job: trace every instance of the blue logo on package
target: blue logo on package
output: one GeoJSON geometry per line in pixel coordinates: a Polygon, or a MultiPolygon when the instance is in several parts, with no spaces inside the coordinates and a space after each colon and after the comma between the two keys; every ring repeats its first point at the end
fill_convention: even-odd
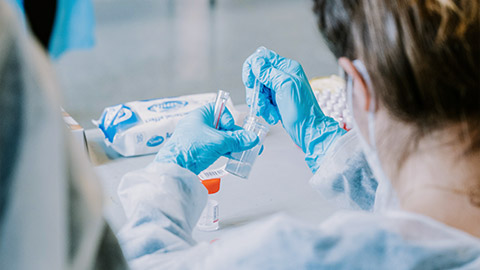
{"type": "Polygon", "coordinates": [[[149,107],[148,108],[149,111],[156,112],[163,112],[167,111],[182,108],[189,104],[188,103],[187,101],[183,101],[175,100],[173,101],[167,101],[160,103],[155,104],[149,107]]]}
{"type": "Polygon", "coordinates": [[[146,145],[149,147],[154,147],[160,145],[162,142],[163,144],[164,138],[161,136],[156,136],[158,135],[154,136],[147,141],[146,145]]]}
{"type": "Polygon", "coordinates": [[[101,121],[99,127],[103,132],[108,140],[112,143],[115,136],[119,131],[125,130],[135,125],[139,120],[135,113],[127,106],[123,105],[117,110],[111,111],[105,110],[102,116],[101,121]],[[105,120],[110,119],[109,122],[105,120]]]}

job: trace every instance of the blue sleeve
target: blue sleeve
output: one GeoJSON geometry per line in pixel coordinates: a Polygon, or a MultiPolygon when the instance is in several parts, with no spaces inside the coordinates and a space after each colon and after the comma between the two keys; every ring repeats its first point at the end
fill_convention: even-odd
{"type": "Polygon", "coordinates": [[[358,135],[355,130],[351,131],[339,138],[326,153],[316,173],[310,181],[311,186],[328,199],[334,201],[340,208],[358,209],[372,211],[375,201],[375,197],[378,184],[369,166],[358,141],[358,135]]]}
{"type": "Polygon", "coordinates": [[[65,52],[76,49],[85,49],[93,47],[94,43],[94,34],[95,22],[93,5],[91,0],[58,0],[57,9],[53,30],[49,45],[49,52],[52,59],[57,59],[65,52]]]}

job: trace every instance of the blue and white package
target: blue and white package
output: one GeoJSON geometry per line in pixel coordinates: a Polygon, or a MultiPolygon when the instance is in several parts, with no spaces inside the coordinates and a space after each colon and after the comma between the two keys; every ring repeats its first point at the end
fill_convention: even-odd
{"type": "MultiPolygon", "coordinates": [[[[201,94],[130,102],[106,108],[98,121],[91,121],[104,132],[106,145],[110,147],[123,156],[132,156],[156,153],[164,143],[172,134],[178,121],[188,113],[208,103],[215,101],[216,93],[201,94]]],[[[230,98],[226,105],[235,117],[235,109],[230,98]]]]}

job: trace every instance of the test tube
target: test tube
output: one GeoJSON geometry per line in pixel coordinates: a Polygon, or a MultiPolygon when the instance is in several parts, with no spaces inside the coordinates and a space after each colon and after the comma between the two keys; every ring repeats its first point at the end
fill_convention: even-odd
{"type": "MultiPolygon", "coordinates": [[[[197,223],[197,229],[204,231],[213,231],[219,229],[219,205],[217,201],[209,197],[206,205],[197,223]]],[[[218,130],[220,126],[220,120],[226,106],[226,102],[228,101],[230,93],[219,89],[217,94],[216,99],[214,106],[214,116],[213,127],[218,130]]],[[[203,180],[202,182],[208,190],[208,194],[213,194],[219,191],[220,185],[220,178],[216,178],[214,179],[203,180]]]]}
{"type": "Polygon", "coordinates": [[[259,122],[258,118],[248,115],[245,120],[243,127],[246,130],[254,132],[259,138],[259,143],[254,147],[248,150],[241,152],[237,152],[231,153],[231,157],[228,161],[225,168],[226,171],[234,175],[238,176],[242,178],[248,178],[253,165],[258,155],[262,145],[265,137],[269,129],[268,125],[265,125],[259,122]]]}
{"type": "Polygon", "coordinates": [[[219,129],[221,116],[223,113],[225,109],[227,100],[228,100],[230,93],[222,90],[219,90],[216,98],[214,110],[214,120],[213,125],[215,129],[219,129]]]}

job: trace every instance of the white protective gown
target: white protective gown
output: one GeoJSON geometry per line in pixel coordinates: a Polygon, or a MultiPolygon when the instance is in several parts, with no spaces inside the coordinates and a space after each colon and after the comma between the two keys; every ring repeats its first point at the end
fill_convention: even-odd
{"type": "Polygon", "coordinates": [[[324,195],[334,200],[340,205],[351,209],[338,213],[319,225],[305,224],[284,215],[277,215],[226,233],[221,239],[212,243],[196,243],[192,238],[192,231],[206,201],[206,191],[193,173],[174,164],[151,163],[147,168],[129,173],[123,178],[118,191],[129,222],[117,234],[126,258],[133,269],[318,269],[480,269],[480,239],[440,223],[428,217],[399,210],[391,206],[379,207],[392,209],[381,213],[373,212],[375,200],[383,196],[376,191],[378,184],[372,175],[360,150],[357,135],[352,131],[340,138],[328,152],[321,166],[311,181],[312,186],[324,195]]]}

